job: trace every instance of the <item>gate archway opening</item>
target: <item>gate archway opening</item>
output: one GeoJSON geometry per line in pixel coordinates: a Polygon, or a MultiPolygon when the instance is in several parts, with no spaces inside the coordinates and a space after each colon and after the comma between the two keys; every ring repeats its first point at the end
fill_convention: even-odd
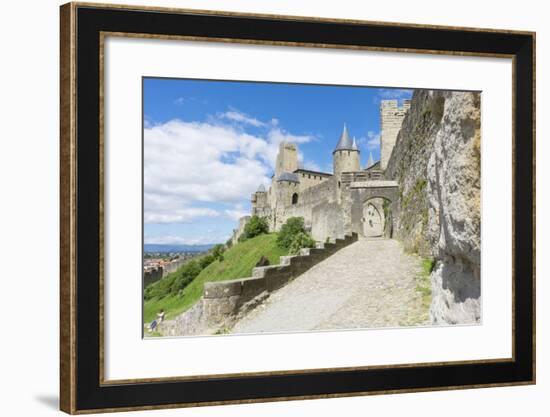
{"type": "Polygon", "coordinates": [[[389,199],[382,197],[373,197],[366,200],[363,204],[362,212],[363,234],[366,238],[387,237],[391,237],[393,228],[392,223],[391,202],[389,199]]]}

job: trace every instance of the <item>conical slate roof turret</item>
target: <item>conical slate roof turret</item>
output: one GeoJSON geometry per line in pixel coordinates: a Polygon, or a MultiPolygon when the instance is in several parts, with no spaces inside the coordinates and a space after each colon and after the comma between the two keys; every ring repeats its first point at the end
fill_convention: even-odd
{"type": "Polygon", "coordinates": [[[257,192],[266,192],[265,188],[263,184],[259,184],[261,185],[259,186],[257,192]]]}
{"type": "Polygon", "coordinates": [[[359,151],[355,137],[353,138],[352,149],[358,151],[359,151]]]}
{"type": "Polygon", "coordinates": [[[353,150],[358,151],[357,145],[356,144],[349,136],[346,124],[344,124],[344,126],[342,134],[333,152],[333,153],[337,151],[344,150],[353,150]]]}
{"type": "Polygon", "coordinates": [[[373,156],[372,158],[372,154],[370,151],[369,156],[367,163],[367,168],[369,168],[374,165],[373,156]]]}

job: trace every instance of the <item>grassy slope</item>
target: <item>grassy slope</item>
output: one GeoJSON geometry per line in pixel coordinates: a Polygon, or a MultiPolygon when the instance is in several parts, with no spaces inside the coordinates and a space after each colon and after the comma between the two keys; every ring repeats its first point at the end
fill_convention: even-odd
{"type": "Polygon", "coordinates": [[[207,267],[183,290],[182,294],[146,301],[144,307],[144,319],[146,323],[151,322],[155,317],[157,312],[164,308],[167,319],[171,319],[188,309],[201,297],[204,282],[228,280],[247,277],[251,276],[252,269],[262,256],[266,256],[272,264],[279,264],[279,257],[287,254],[276,245],[276,234],[261,235],[241,243],[237,244],[226,250],[223,261],[215,261],[207,267]]]}

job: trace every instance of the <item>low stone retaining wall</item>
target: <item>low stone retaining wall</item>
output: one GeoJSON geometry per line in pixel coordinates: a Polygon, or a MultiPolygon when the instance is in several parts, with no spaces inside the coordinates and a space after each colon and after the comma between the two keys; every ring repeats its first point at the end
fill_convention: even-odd
{"type": "Polygon", "coordinates": [[[196,305],[170,322],[163,323],[161,330],[164,335],[171,336],[176,336],[211,333],[230,327],[234,322],[264,300],[272,292],[278,289],[341,249],[358,240],[358,235],[354,233],[327,243],[318,243],[316,248],[302,249],[299,255],[293,256],[281,256],[279,265],[253,268],[252,277],[228,281],[208,282],[204,285],[203,295],[196,305]]]}

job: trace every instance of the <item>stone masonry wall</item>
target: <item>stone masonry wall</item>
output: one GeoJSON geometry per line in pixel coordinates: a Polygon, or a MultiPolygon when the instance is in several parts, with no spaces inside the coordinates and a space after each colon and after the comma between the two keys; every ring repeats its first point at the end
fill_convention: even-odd
{"type": "MultiPolygon", "coordinates": [[[[288,206],[279,205],[275,213],[275,219],[273,231],[278,231],[283,224],[291,217],[303,217],[307,229],[312,229],[313,211],[316,205],[327,203],[334,200],[335,192],[335,181],[332,177],[316,185],[308,188],[302,192],[298,192],[298,203],[294,205],[286,205],[288,206]]],[[[289,188],[288,193],[288,200],[291,200],[291,193],[297,192],[294,188],[289,188]]],[[[325,240],[326,236],[319,240],[325,240]]]]}
{"type": "Polygon", "coordinates": [[[163,272],[163,268],[159,266],[159,267],[151,269],[148,270],[143,272],[143,288],[145,288],[149,285],[159,280],[164,276],[163,272]]]}
{"type": "Polygon", "coordinates": [[[233,234],[231,238],[232,243],[234,244],[238,243],[238,240],[244,231],[246,224],[250,219],[250,216],[244,216],[239,219],[238,227],[233,232],[233,234]]]}
{"type": "Polygon", "coordinates": [[[163,272],[162,277],[166,276],[168,274],[174,272],[178,269],[185,263],[187,262],[187,259],[181,258],[182,257],[175,259],[170,262],[163,265],[163,272]]]}
{"type": "Polygon", "coordinates": [[[380,166],[382,170],[386,169],[389,160],[404,118],[410,106],[410,100],[404,100],[402,106],[398,106],[398,100],[382,100],[380,107],[380,124],[381,128],[380,141],[381,145],[380,154],[381,152],[380,166]]]}
{"type": "Polygon", "coordinates": [[[427,234],[428,217],[427,166],[433,147],[436,135],[439,129],[443,113],[445,100],[441,93],[434,93],[428,90],[417,90],[413,94],[410,110],[404,119],[391,157],[388,163],[385,173],[385,178],[396,180],[399,184],[400,214],[394,233],[395,237],[402,241],[406,250],[418,253],[424,256],[430,256],[432,251],[427,234]]]}
{"type": "Polygon", "coordinates": [[[358,240],[357,233],[329,243],[319,243],[317,248],[307,249],[302,249],[299,256],[283,256],[279,265],[274,265],[253,268],[253,277],[234,280],[205,283],[202,297],[193,307],[172,321],[162,323],[160,329],[164,336],[175,336],[205,334],[211,334],[221,329],[229,327],[237,320],[265,299],[271,292],[275,291],[305,272],[312,267],[344,247],[358,240]]]}
{"type": "Polygon", "coordinates": [[[397,180],[400,186],[399,191],[400,214],[395,233],[396,237],[403,242],[406,249],[436,259],[431,275],[432,285],[432,302],[430,312],[432,322],[440,324],[475,323],[480,321],[480,142],[480,93],[418,90],[413,95],[410,109],[404,120],[385,173],[386,178],[397,180]]]}

